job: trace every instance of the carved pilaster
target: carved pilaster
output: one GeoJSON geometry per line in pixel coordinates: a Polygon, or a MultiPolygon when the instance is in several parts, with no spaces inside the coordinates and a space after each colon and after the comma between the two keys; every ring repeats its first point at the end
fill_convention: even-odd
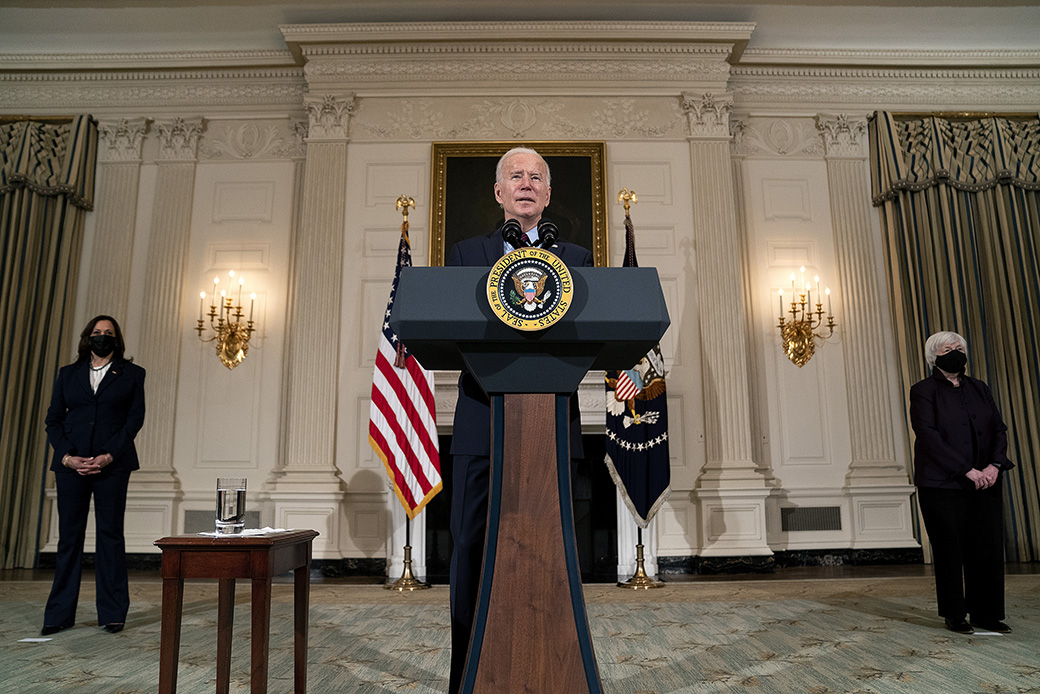
{"type": "Polygon", "coordinates": [[[832,117],[818,116],[817,123],[824,137],[838,274],[838,294],[842,303],[841,319],[846,376],[848,382],[852,456],[848,480],[849,484],[878,479],[906,485],[906,472],[896,461],[891,402],[884,356],[887,352],[880,308],[885,302],[875,270],[876,255],[871,235],[868,169],[861,140],[866,131],[866,120],[842,116],[832,117]]]}
{"type": "Polygon", "coordinates": [[[269,480],[273,498],[309,490],[338,493],[341,485],[336,468],[337,381],[340,327],[347,179],[347,134],[349,117],[353,110],[353,100],[329,95],[308,98],[310,129],[307,139],[304,181],[300,197],[300,221],[295,233],[291,280],[286,377],[285,444],[282,462],[269,480]]]}
{"type": "Polygon", "coordinates": [[[309,125],[308,142],[329,141],[339,141],[346,142],[349,138],[350,121],[357,109],[357,100],[353,94],[338,95],[330,94],[322,95],[307,95],[303,101],[308,113],[309,125]]]}
{"type": "Polygon", "coordinates": [[[864,139],[867,129],[867,123],[865,118],[851,117],[845,114],[831,115],[821,115],[816,117],[817,127],[822,133],[825,150],[825,155],[829,161],[840,158],[853,158],[861,160],[865,160],[864,139]]]}
{"type": "Polygon", "coordinates": [[[845,483],[853,497],[853,539],[857,546],[866,546],[874,535],[876,542],[888,546],[913,543],[909,502],[911,491],[906,468],[896,458],[889,371],[883,355],[889,354],[882,322],[886,297],[882,292],[875,268],[876,252],[871,234],[869,191],[870,185],[863,143],[867,120],[857,117],[820,115],[816,121],[824,139],[838,276],[845,371],[849,394],[848,403],[850,426],[851,460],[845,483]],[[883,513],[890,519],[875,530],[871,528],[871,519],[883,513]],[[906,520],[900,532],[892,533],[892,519],[901,516],[906,520]]]}
{"type": "Polygon", "coordinates": [[[693,218],[692,223],[697,266],[697,297],[704,390],[705,443],[706,461],[695,492],[700,507],[702,555],[771,555],[766,543],[765,500],[768,493],[763,475],[756,467],[753,454],[748,342],[742,255],[733,165],[729,149],[729,97],[707,94],[696,99],[684,93],[681,104],[688,119],[692,181],[693,218]]]}
{"type": "Polygon", "coordinates": [[[129,119],[99,122],[100,140],[95,213],[96,219],[87,286],[87,312],[92,315],[103,313],[111,315],[123,323],[127,317],[127,307],[134,242],[142,144],[150,119],[142,118],[129,119]]]}
{"type": "Polygon", "coordinates": [[[155,124],[159,135],[160,145],[159,160],[169,162],[176,161],[195,162],[197,157],[198,139],[202,131],[204,123],[202,118],[187,121],[182,118],[177,118],[171,121],[159,121],[155,124]]]}
{"type": "Polygon", "coordinates": [[[98,127],[101,140],[98,156],[99,163],[118,162],[125,162],[140,163],[141,157],[141,147],[151,119],[147,118],[136,118],[130,119],[124,118],[119,120],[101,121],[98,127]]]}
{"type": "Polygon", "coordinates": [[[198,137],[203,128],[203,119],[178,119],[155,123],[160,142],[156,188],[146,265],[140,343],[140,362],[148,371],[148,392],[154,395],[149,398],[147,422],[139,437],[142,469],[133,477],[134,485],[176,489],[180,485],[174,474],[172,457],[175,409],[178,380],[180,348],[183,328],[181,302],[189,245],[198,137]]]}
{"type": "Polygon", "coordinates": [[[728,141],[730,137],[729,122],[729,116],[732,104],[732,95],[706,93],[701,95],[697,95],[691,92],[683,92],[680,98],[680,106],[686,118],[687,136],[701,140],[715,138],[720,138],[728,141]]]}

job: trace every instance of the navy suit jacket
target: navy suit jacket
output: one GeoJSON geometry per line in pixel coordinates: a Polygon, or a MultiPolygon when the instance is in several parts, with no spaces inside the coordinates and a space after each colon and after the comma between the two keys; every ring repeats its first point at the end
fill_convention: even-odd
{"type": "Polygon", "coordinates": [[[48,440],[53,449],[51,469],[57,473],[73,472],[61,464],[66,453],[89,458],[106,452],[114,458],[105,471],[134,471],[140,467],[134,440],[144,421],[145,409],[144,385],[146,369],[126,361],[113,361],[95,394],[91,388],[89,362],[78,362],[61,368],[56,379],[46,419],[48,440]]]}
{"type": "MultiPolygon", "coordinates": [[[[459,395],[454,418],[451,454],[490,457],[490,400],[474,377],[464,370],[459,378],[459,395]]],[[[491,234],[469,238],[454,245],[450,252],[446,266],[492,266],[502,257],[504,246],[501,227],[491,234]]],[[[559,241],[547,249],[571,267],[586,267],[594,265],[591,253],[580,245],[559,241]]],[[[580,418],[577,396],[573,394],[570,400],[570,452],[572,458],[583,458],[580,418]]]]}
{"type": "Polygon", "coordinates": [[[1003,471],[1015,466],[1007,456],[1007,430],[987,385],[983,381],[961,374],[958,389],[936,368],[932,375],[910,387],[910,419],[916,438],[914,446],[914,482],[919,487],[975,490],[974,483],[965,476],[973,468],[982,469],[995,462],[1003,471]]]}

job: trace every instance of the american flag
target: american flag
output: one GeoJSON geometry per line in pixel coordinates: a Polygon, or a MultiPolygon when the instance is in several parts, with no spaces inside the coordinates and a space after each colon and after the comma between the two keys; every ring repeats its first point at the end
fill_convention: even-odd
{"type": "Polygon", "coordinates": [[[408,223],[406,219],[403,224],[394,279],[381,330],[371,393],[369,442],[384,464],[397,496],[404,507],[409,519],[413,519],[442,488],[432,377],[407,350],[390,327],[389,320],[402,268],[411,266],[410,246],[407,233],[408,223]]]}

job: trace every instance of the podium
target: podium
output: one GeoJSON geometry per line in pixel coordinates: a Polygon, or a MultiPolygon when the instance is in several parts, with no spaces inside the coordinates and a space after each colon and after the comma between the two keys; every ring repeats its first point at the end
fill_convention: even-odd
{"type": "Polygon", "coordinates": [[[524,332],[505,325],[493,312],[487,298],[488,267],[402,268],[389,324],[425,369],[469,370],[491,399],[491,463],[487,536],[476,611],[462,687],[462,693],[560,692],[598,694],[602,692],[585,607],[574,534],[569,455],[569,399],[589,369],[627,369],[637,363],[661,338],[670,323],[657,272],[652,268],[568,268],[574,287],[570,308],[559,321],[542,331],[524,332]]]}

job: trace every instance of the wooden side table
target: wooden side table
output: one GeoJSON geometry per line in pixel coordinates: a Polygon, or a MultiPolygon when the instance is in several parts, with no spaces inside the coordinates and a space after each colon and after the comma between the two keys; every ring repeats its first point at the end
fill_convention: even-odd
{"type": "Polygon", "coordinates": [[[306,670],[310,572],[312,541],[319,533],[313,530],[293,530],[263,535],[220,537],[192,535],[165,537],[154,542],[162,551],[161,575],[162,579],[161,638],[159,681],[159,694],[175,694],[180,640],[184,578],[218,579],[217,694],[229,693],[235,580],[239,578],[252,580],[252,603],[250,681],[252,694],[267,693],[271,587],[272,576],[294,571],[294,693],[299,694],[306,692],[306,670]]]}

